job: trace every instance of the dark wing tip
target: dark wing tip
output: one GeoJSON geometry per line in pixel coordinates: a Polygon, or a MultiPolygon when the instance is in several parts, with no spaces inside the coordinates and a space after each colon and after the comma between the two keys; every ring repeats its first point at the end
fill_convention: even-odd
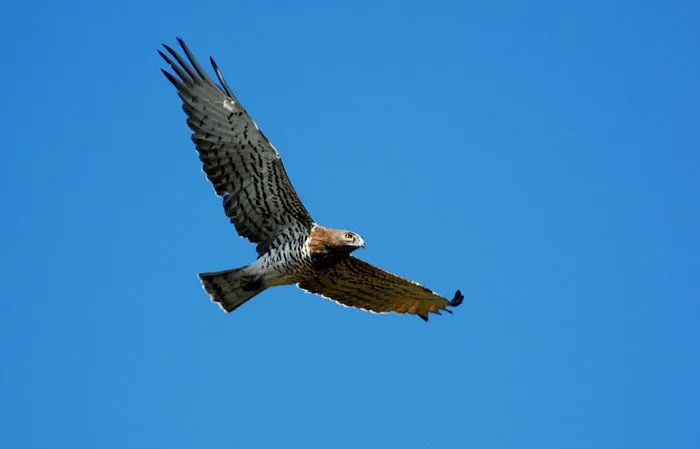
{"type": "Polygon", "coordinates": [[[211,56],[209,57],[210,63],[215,70],[218,70],[218,66],[213,57],[211,56]]]}
{"type": "Polygon", "coordinates": [[[164,75],[178,90],[182,90],[182,83],[175,78],[172,74],[167,71],[163,69],[161,69],[161,71],[164,75]]]}
{"type": "Polygon", "coordinates": [[[211,55],[209,59],[212,67],[213,68],[221,86],[226,94],[233,99],[236,99],[231,89],[228,84],[224,78],[222,73],[213,57],[211,55]]]}
{"type": "Polygon", "coordinates": [[[162,45],[170,54],[172,54],[176,52],[168,45],[164,43],[160,45],[162,45]]]}
{"type": "Polygon", "coordinates": [[[455,294],[453,299],[451,300],[449,305],[453,307],[455,307],[459,306],[462,302],[464,298],[464,296],[462,295],[460,290],[457,290],[455,294]]]}

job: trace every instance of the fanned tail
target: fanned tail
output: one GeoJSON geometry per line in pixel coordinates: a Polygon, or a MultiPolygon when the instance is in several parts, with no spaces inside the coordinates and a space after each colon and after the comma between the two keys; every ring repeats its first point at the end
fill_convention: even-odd
{"type": "Polygon", "coordinates": [[[248,267],[243,267],[235,269],[208,273],[200,273],[198,276],[205,290],[210,296],[213,301],[219,304],[222,309],[227,312],[231,312],[267,288],[261,281],[247,275],[245,269],[248,267]]]}

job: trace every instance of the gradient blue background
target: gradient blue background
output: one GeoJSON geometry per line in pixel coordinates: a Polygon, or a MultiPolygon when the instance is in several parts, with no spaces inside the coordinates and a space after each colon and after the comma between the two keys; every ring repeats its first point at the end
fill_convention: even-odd
{"type": "Polygon", "coordinates": [[[699,276],[700,112],[700,7],[697,2],[421,2],[355,2],[332,6],[325,2],[83,2],[57,3],[25,1],[4,8],[2,23],[3,159],[1,173],[0,448],[700,448],[700,299],[699,276]],[[353,228],[368,241],[361,257],[450,295],[460,287],[467,300],[452,316],[434,317],[428,325],[414,317],[357,312],[288,287],[271,290],[229,316],[208,302],[194,274],[243,265],[255,259],[253,247],[236,237],[199,166],[175,91],[160,74],[159,42],[172,43],[181,34],[203,62],[214,54],[237,94],[284,157],[290,177],[314,217],[325,225],[353,228]]]}

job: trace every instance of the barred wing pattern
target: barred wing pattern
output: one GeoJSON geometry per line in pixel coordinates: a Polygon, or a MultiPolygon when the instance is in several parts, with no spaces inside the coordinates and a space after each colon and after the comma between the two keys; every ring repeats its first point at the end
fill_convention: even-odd
{"type": "Polygon", "coordinates": [[[240,235],[257,244],[258,253],[262,254],[269,249],[276,236],[287,231],[295,234],[311,228],[313,221],[293,188],[284,168],[278,152],[259,129],[230,89],[214,60],[210,60],[221,86],[216,85],[201,67],[181,38],[177,39],[187,58],[187,62],[168,45],[163,45],[168,54],[158,52],[169,65],[174,73],[162,70],[167,79],[175,86],[183,103],[183,108],[188,117],[187,122],[192,131],[192,138],[203,165],[203,169],[218,195],[222,197],[226,214],[240,235]]]}
{"type": "Polygon", "coordinates": [[[350,256],[337,264],[321,271],[313,278],[306,279],[298,284],[300,288],[333,300],[346,306],[354,307],[380,313],[394,312],[416,314],[427,322],[429,312],[440,314],[441,310],[452,313],[447,307],[455,307],[461,304],[463,297],[459,289],[451,301],[444,298],[415,282],[392,274],[354,257],[350,256]]]}

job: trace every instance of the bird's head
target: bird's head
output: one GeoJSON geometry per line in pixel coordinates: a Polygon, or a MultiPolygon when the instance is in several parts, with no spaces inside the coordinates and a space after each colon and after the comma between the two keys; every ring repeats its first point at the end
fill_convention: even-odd
{"type": "Polygon", "coordinates": [[[313,258],[324,260],[329,259],[333,260],[345,257],[357,249],[365,246],[364,240],[357,234],[351,231],[340,229],[332,229],[316,225],[311,231],[308,243],[311,254],[313,258]]]}
{"type": "Polygon", "coordinates": [[[333,234],[333,241],[331,245],[335,250],[350,253],[359,248],[364,248],[365,243],[362,237],[352,231],[344,230],[336,230],[333,234]]]}

